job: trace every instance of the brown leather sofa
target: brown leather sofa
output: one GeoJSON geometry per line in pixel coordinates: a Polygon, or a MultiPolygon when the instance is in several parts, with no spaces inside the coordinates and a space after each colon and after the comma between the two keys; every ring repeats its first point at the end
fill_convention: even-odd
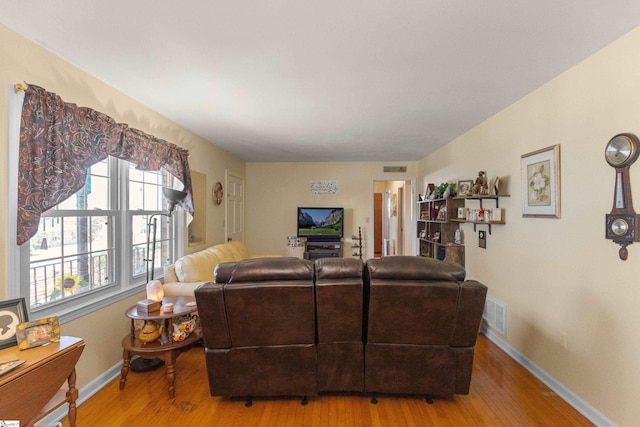
{"type": "Polygon", "coordinates": [[[317,371],[316,367],[314,265],[311,261],[294,258],[270,258],[218,264],[215,273],[215,282],[203,285],[195,290],[202,331],[210,390],[211,395],[234,396],[311,396],[317,394],[317,371]]]}
{"type": "Polygon", "coordinates": [[[360,260],[340,258],[320,258],[315,261],[316,276],[315,281],[316,304],[317,340],[316,350],[317,354],[317,380],[318,392],[333,391],[343,391],[364,392],[363,293],[363,265],[360,260]]]}
{"type": "Polygon", "coordinates": [[[272,396],[304,396],[314,396],[322,392],[348,392],[378,394],[419,394],[431,396],[450,396],[454,394],[468,394],[473,360],[473,349],[481,319],[487,287],[475,281],[465,281],[465,270],[457,265],[420,257],[394,256],[362,262],[356,259],[324,258],[313,261],[291,258],[258,259],[218,264],[215,273],[215,283],[202,284],[195,292],[202,329],[209,383],[211,395],[233,397],[272,396]]]}
{"type": "Polygon", "coordinates": [[[365,271],[367,319],[365,357],[365,393],[383,393],[419,394],[431,396],[450,396],[454,394],[469,394],[475,344],[481,320],[487,289],[483,284],[473,280],[465,281],[465,270],[458,265],[420,257],[392,256],[367,261],[365,271]]]}

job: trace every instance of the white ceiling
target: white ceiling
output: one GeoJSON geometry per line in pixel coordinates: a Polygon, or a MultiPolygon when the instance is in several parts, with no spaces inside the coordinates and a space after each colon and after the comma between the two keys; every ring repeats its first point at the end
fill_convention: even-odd
{"type": "Polygon", "coordinates": [[[437,149],[639,25],[640,0],[327,0],[316,2],[301,0],[242,1],[200,0],[181,1],[151,0],[65,1],[37,0],[0,0],[0,22],[211,142],[248,161],[415,161],[437,149]]]}

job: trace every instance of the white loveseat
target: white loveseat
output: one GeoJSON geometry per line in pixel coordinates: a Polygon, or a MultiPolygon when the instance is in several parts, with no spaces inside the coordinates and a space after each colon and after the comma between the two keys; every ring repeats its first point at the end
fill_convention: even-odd
{"type": "Polygon", "coordinates": [[[268,257],[277,257],[282,255],[250,255],[244,243],[239,241],[234,241],[226,243],[215,245],[201,251],[186,255],[179,259],[173,264],[166,268],[164,279],[164,294],[167,296],[194,296],[194,290],[203,283],[214,281],[214,269],[219,263],[226,262],[240,261],[246,259],[268,257]]]}

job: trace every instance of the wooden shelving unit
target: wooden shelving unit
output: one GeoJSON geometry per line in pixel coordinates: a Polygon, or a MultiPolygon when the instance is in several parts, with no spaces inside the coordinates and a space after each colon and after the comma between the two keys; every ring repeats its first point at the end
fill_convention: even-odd
{"type": "Polygon", "coordinates": [[[457,217],[458,208],[464,206],[464,202],[462,199],[450,198],[444,199],[435,199],[422,201],[418,202],[418,208],[417,235],[419,247],[418,252],[419,256],[429,257],[445,261],[458,263],[464,267],[465,263],[464,252],[464,246],[459,244],[454,243],[455,231],[459,226],[450,219],[457,217]]]}

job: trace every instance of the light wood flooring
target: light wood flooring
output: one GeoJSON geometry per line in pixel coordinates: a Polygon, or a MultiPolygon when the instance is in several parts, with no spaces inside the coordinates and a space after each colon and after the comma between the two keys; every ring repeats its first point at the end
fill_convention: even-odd
{"type": "MultiPolygon", "coordinates": [[[[119,390],[119,378],[113,381],[95,395],[78,407],[77,427],[123,426],[130,427],[183,426],[190,427],[213,426],[261,427],[302,426],[382,426],[593,426],[589,421],[481,334],[477,343],[470,395],[458,395],[449,399],[434,399],[434,404],[427,404],[421,396],[378,396],[378,405],[370,404],[370,397],[363,395],[324,395],[310,398],[307,406],[302,406],[297,398],[255,399],[252,407],[245,407],[244,400],[210,397],[202,347],[195,347],[179,356],[176,365],[176,397],[169,400],[164,368],[148,373],[130,373],[124,390],[119,390]]],[[[70,425],[65,417],[63,427],[70,425]]]]}

